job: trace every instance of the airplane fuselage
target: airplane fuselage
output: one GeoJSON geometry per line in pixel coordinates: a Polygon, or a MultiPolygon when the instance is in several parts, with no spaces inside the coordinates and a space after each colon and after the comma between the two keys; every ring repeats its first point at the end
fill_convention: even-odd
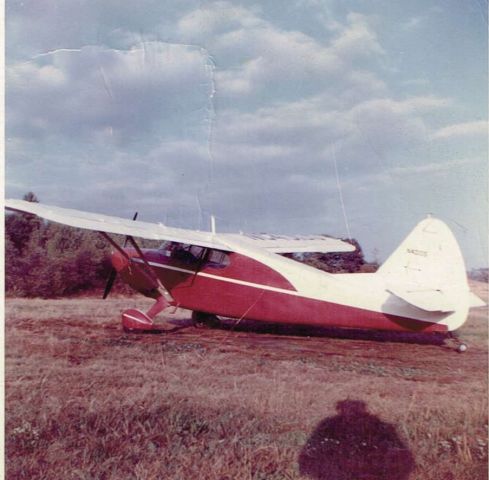
{"type": "MultiPolygon", "coordinates": [[[[375,276],[367,274],[329,274],[284,257],[272,254],[266,263],[236,252],[224,252],[208,249],[199,249],[196,255],[189,251],[182,251],[178,254],[167,250],[144,250],[145,259],[166,289],[170,292],[176,306],[187,309],[232,318],[303,325],[406,331],[447,332],[447,325],[434,321],[433,314],[423,319],[423,312],[411,312],[412,308],[392,299],[382,286],[375,284],[375,276]],[[332,301],[327,298],[345,298],[344,302],[332,301]]],[[[113,254],[112,261],[124,280],[134,289],[148,296],[156,297],[157,293],[148,278],[135,264],[141,265],[142,261],[134,250],[126,249],[130,262],[117,252],[113,254]]]]}

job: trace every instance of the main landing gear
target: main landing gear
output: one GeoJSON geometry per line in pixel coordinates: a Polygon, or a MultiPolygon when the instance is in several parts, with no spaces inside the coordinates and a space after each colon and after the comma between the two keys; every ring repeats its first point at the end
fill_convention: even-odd
{"type": "MultiPolygon", "coordinates": [[[[122,314],[122,324],[124,331],[133,333],[139,331],[143,332],[154,331],[155,327],[153,320],[158,314],[170,305],[163,296],[157,298],[157,302],[145,313],[136,309],[127,309],[122,314]]],[[[215,315],[202,312],[193,312],[192,314],[192,322],[195,327],[200,328],[216,328],[220,326],[220,319],[215,315]]]]}
{"type": "Polygon", "coordinates": [[[220,326],[220,320],[216,315],[210,314],[204,312],[200,312],[194,311],[192,314],[192,321],[195,327],[200,328],[216,328],[220,326]]]}

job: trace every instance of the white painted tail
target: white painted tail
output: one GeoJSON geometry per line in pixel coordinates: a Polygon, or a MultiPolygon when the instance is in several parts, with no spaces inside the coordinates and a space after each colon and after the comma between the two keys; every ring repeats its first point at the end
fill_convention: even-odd
{"type": "Polygon", "coordinates": [[[431,312],[443,312],[448,314],[444,320],[448,325],[450,331],[460,327],[465,321],[470,306],[479,306],[484,303],[470,292],[463,258],[457,242],[447,225],[439,219],[429,217],[419,223],[394,252],[379,269],[377,274],[384,277],[387,290],[395,296],[420,309],[431,312]]]}

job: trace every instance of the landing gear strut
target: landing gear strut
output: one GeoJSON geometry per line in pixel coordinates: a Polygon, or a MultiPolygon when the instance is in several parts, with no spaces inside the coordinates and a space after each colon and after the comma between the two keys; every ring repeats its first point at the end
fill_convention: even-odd
{"type": "MultiPolygon", "coordinates": [[[[132,236],[128,235],[124,243],[130,242],[137,254],[142,264],[136,263],[132,263],[132,259],[125,250],[121,247],[105,232],[100,232],[112,245],[119,253],[124,262],[116,270],[112,270],[103,296],[104,300],[108,295],[115,279],[116,272],[128,267],[129,273],[133,267],[145,280],[149,287],[156,295],[156,303],[145,313],[136,309],[131,309],[125,310],[122,314],[122,326],[125,331],[147,331],[154,330],[154,326],[153,321],[154,317],[167,307],[175,304],[174,300],[172,296],[162,283],[151,267],[139,246],[132,236]]],[[[135,219],[137,215],[132,218],[135,219]]]]}

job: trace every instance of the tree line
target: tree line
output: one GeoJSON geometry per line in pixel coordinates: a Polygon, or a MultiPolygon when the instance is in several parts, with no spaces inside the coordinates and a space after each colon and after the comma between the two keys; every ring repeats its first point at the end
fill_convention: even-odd
{"type": "MultiPolygon", "coordinates": [[[[101,293],[109,275],[111,267],[109,257],[112,247],[96,232],[69,227],[43,220],[34,215],[22,213],[7,213],[5,223],[5,277],[6,294],[10,296],[51,298],[86,293],[101,293]]],[[[294,259],[332,273],[345,272],[372,271],[376,268],[366,264],[359,244],[354,239],[352,243],[358,248],[355,252],[339,253],[294,255],[294,259]]],[[[131,290],[120,282],[115,285],[115,291],[127,293],[131,290]]],[[[23,196],[25,201],[38,202],[36,195],[30,192],[23,196]]],[[[156,246],[155,242],[140,240],[141,246],[151,248],[156,246]]],[[[124,237],[114,235],[114,240],[120,244],[124,244],[124,237]]]]}
{"type": "MultiPolygon", "coordinates": [[[[8,213],[5,220],[5,274],[6,294],[12,296],[48,298],[74,294],[102,288],[110,270],[108,255],[110,249],[100,235],[95,232],[77,229],[45,221],[33,215],[21,213],[8,213]]],[[[25,201],[38,202],[37,197],[31,192],[24,196],[25,201]]]]}

